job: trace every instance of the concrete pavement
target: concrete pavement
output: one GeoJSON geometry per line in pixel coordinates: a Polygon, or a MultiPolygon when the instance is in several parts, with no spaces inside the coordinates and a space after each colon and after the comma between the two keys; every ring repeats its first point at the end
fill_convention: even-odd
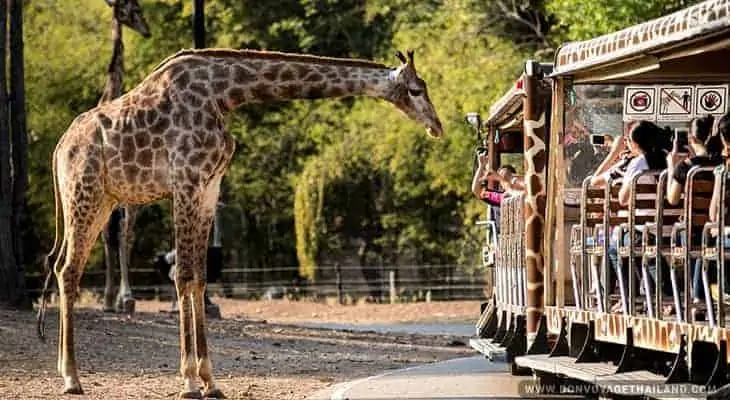
{"type": "Polygon", "coordinates": [[[308,399],[315,400],[436,400],[456,399],[461,400],[478,400],[504,398],[504,397],[519,398],[518,384],[532,377],[511,376],[506,363],[490,362],[480,355],[390,371],[375,376],[339,384],[309,396],[308,399]]]}

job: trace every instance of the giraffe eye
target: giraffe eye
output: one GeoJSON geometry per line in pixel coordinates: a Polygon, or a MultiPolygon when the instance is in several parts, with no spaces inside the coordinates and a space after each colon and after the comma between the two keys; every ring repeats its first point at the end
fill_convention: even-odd
{"type": "Polygon", "coordinates": [[[410,89],[409,87],[408,91],[409,95],[413,97],[416,97],[420,96],[423,92],[422,90],[416,89],[410,89]]]}

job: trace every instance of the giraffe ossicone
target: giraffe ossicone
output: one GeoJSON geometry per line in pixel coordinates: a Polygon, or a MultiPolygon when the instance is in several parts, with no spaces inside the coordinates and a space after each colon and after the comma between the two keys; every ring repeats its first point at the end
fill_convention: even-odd
{"type": "MultiPolygon", "coordinates": [[[[204,296],[206,277],[205,256],[221,180],[227,170],[235,149],[235,140],[224,128],[224,116],[239,106],[253,103],[352,96],[367,96],[386,100],[424,127],[432,137],[441,137],[443,133],[441,122],[429,97],[425,81],[416,73],[413,51],[396,54],[402,63],[396,68],[368,61],[249,50],[204,49],[181,51],[163,61],[138,85],[123,96],[102,104],[78,116],[59,140],[52,158],[56,215],[58,254],[53,269],[58,282],[60,298],[59,351],[58,365],[66,393],[82,393],[75,357],[73,330],[73,310],[82,274],[92,246],[112,211],[119,204],[143,204],[165,198],[172,198],[174,221],[176,260],[175,284],[178,297],[181,354],[180,371],[185,383],[183,398],[224,397],[214,382],[206,337],[204,296]],[[203,393],[198,390],[197,377],[203,381],[203,393]],[[58,227],[62,222],[64,227],[60,243],[58,227]]],[[[39,333],[42,337],[45,302],[41,303],[38,321],[39,333]]]]}

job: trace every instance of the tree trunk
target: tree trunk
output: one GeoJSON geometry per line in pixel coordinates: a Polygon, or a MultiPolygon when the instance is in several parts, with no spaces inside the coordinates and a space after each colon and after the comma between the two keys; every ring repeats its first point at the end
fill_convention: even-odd
{"type": "Polygon", "coordinates": [[[25,210],[28,181],[28,143],[26,127],[24,80],[23,7],[23,0],[10,0],[10,32],[10,104],[10,124],[12,135],[13,194],[12,207],[13,217],[14,253],[17,270],[17,284],[18,294],[17,305],[32,306],[27,300],[25,288],[25,277],[26,261],[23,243],[26,238],[28,223],[25,210]]]}
{"type": "Polygon", "coordinates": [[[0,139],[0,303],[13,306],[19,297],[17,284],[18,280],[18,273],[13,250],[12,209],[13,198],[12,193],[11,156],[11,149],[10,132],[8,122],[8,101],[6,87],[6,38],[7,16],[7,5],[6,1],[0,1],[0,139]]]}

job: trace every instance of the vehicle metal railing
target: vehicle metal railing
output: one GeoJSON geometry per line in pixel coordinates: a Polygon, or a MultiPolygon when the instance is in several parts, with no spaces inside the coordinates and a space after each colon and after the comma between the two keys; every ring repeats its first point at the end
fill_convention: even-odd
{"type": "Polygon", "coordinates": [[[500,303],[514,309],[524,310],[527,296],[526,289],[526,275],[524,255],[524,196],[520,194],[514,194],[502,199],[500,213],[499,248],[497,256],[496,274],[497,298],[500,303]]]}

